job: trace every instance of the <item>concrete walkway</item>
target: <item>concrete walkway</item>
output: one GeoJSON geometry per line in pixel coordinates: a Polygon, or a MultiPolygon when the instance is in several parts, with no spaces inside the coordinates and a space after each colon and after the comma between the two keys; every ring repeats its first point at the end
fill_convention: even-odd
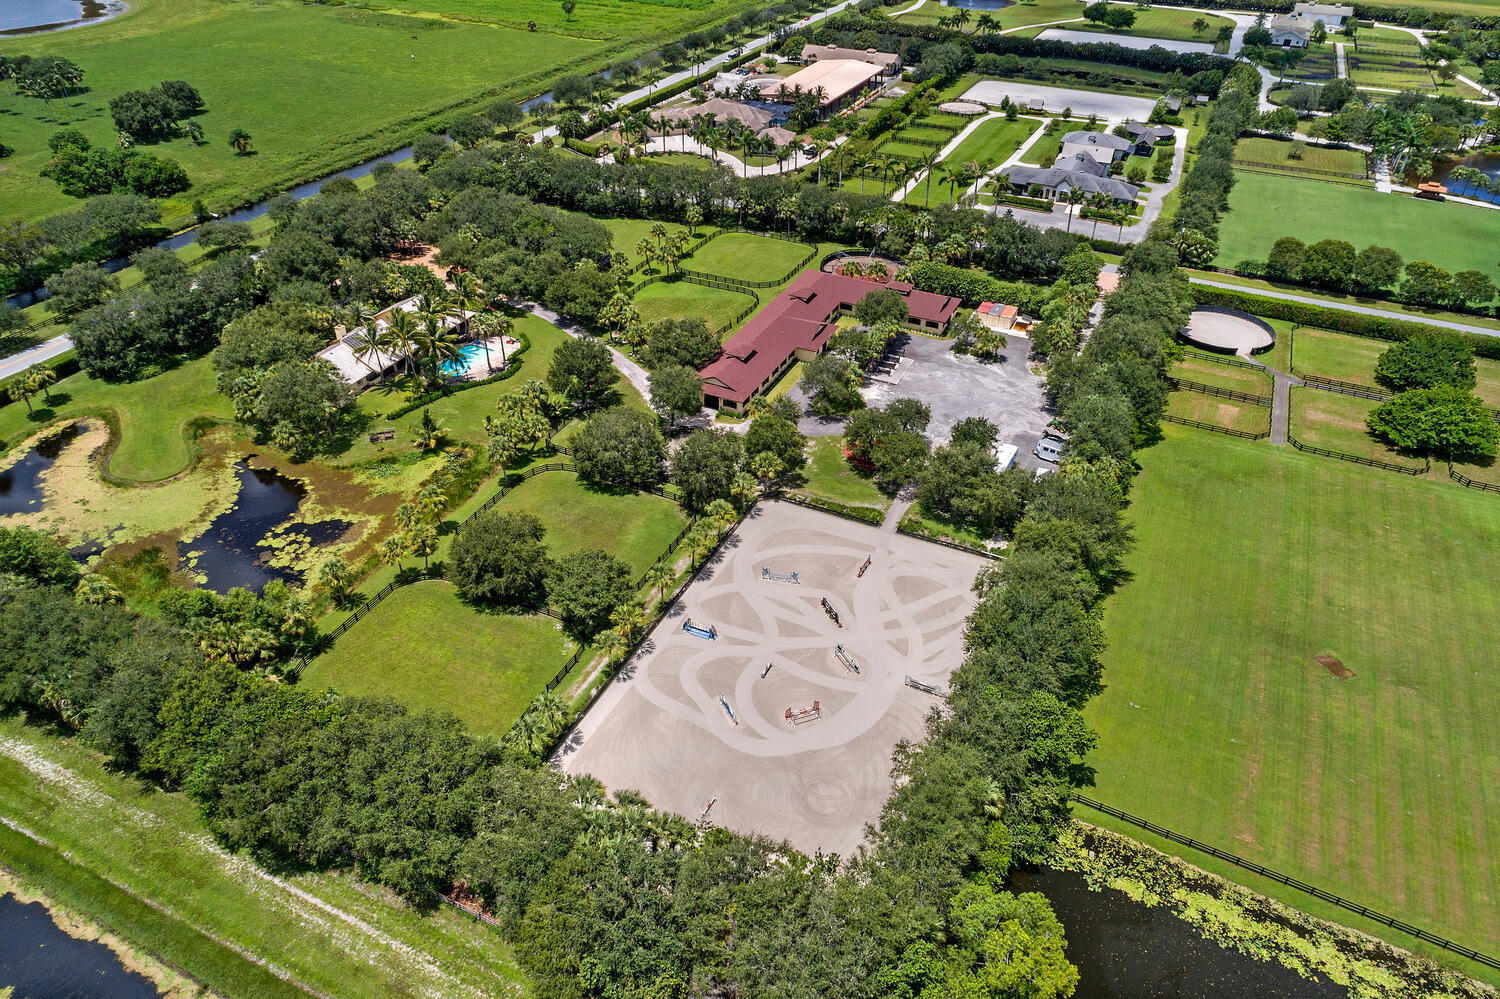
{"type": "Polygon", "coordinates": [[[1346,58],[1344,44],[1336,42],[1334,46],[1336,58],[1336,74],[1337,78],[1344,79],[1348,77],[1346,58]]]}
{"type": "Polygon", "coordinates": [[[1500,338],[1500,330],[1416,315],[1411,315],[1368,307],[1328,301],[1279,291],[1246,287],[1189,275],[1190,282],[1198,285],[1248,293],[1276,299],[1295,302],[1399,321],[1420,323],[1458,331],[1500,338]]]}

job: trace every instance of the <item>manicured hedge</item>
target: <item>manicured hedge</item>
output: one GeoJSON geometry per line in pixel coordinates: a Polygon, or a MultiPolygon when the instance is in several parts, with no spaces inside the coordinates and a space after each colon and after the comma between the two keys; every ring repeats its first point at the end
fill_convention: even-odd
{"type": "Polygon", "coordinates": [[[998,204],[1012,205],[1044,211],[1050,211],[1054,204],[1047,199],[1008,194],[996,194],[995,199],[998,204]]]}
{"type": "Polygon", "coordinates": [[[994,301],[1015,304],[1021,312],[1036,315],[1049,298],[1049,289],[1022,282],[1001,281],[983,272],[932,261],[925,261],[910,266],[911,282],[921,290],[961,298],[965,305],[974,306],[983,301],[994,301]]]}
{"type": "MultiPolygon", "coordinates": [[[[1404,321],[1352,312],[1334,307],[1321,306],[1238,291],[1204,286],[1194,284],[1191,288],[1195,301],[1200,305],[1239,309],[1265,318],[1279,319],[1328,330],[1393,342],[1403,341],[1420,332],[1431,332],[1435,326],[1419,321],[1404,321]]],[[[1445,330],[1473,345],[1476,356],[1500,360],[1500,337],[1445,330]]]]}

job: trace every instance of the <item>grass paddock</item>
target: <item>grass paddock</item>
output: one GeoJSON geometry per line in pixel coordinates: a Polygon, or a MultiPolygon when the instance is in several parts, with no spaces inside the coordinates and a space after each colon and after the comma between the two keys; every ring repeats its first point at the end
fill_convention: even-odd
{"type": "Polygon", "coordinates": [[[695,318],[703,320],[710,330],[716,330],[734,321],[741,311],[754,304],[754,300],[746,294],[691,283],[679,280],[668,280],[647,285],[636,292],[635,303],[643,321],[647,324],[664,319],[686,319],[695,318]]]}
{"type": "Polygon", "coordinates": [[[750,281],[779,281],[799,265],[814,248],[811,244],[790,241],[746,233],[727,233],[710,240],[683,263],[686,268],[720,276],[750,281]]]}
{"type": "MultiPolygon", "coordinates": [[[[1131,578],[1108,602],[1105,690],[1085,712],[1101,739],[1090,761],[1098,768],[1096,798],[1481,950],[1500,937],[1500,812],[1484,803],[1500,800],[1500,687],[1494,685],[1489,652],[1500,644],[1500,619],[1494,614],[1495,566],[1500,555],[1500,502],[1490,495],[1181,427],[1164,426],[1164,441],[1138,455],[1144,467],[1129,507],[1138,543],[1125,562],[1131,578]],[[1331,653],[1357,675],[1339,680],[1313,658],[1331,653]]],[[[1309,900],[1290,888],[1260,887],[1301,908],[1309,900]]],[[[1412,948],[1413,939],[1387,930],[1393,943],[1412,948]]]]}

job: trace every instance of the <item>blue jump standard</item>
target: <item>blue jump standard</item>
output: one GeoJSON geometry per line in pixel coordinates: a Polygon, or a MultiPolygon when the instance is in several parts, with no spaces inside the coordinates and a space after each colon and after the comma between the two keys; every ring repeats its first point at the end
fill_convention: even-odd
{"type": "Polygon", "coordinates": [[[693,624],[690,618],[683,623],[682,630],[687,633],[706,640],[717,640],[717,629],[711,626],[707,628],[693,624]]]}
{"type": "Polygon", "coordinates": [[[780,573],[774,572],[766,567],[762,567],[762,581],[775,581],[792,583],[801,585],[798,572],[784,573],[780,573]]]}

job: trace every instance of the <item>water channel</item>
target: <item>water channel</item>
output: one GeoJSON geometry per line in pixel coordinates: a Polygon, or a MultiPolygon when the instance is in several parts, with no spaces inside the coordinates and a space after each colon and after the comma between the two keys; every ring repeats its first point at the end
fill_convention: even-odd
{"type": "Polygon", "coordinates": [[[23,903],[8,893],[0,897],[0,988],[13,987],[15,999],[155,999],[159,992],[147,978],[126,968],[117,955],[102,943],[78,939],[59,929],[41,903],[23,903]]]}
{"type": "Polygon", "coordinates": [[[43,505],[42,473],[51,468],[66,446],[78,437],[81,431],[79,424],[70,424],[40,441],[14,465],[0,473],[0,516],[36,512],[43,505]]]}

